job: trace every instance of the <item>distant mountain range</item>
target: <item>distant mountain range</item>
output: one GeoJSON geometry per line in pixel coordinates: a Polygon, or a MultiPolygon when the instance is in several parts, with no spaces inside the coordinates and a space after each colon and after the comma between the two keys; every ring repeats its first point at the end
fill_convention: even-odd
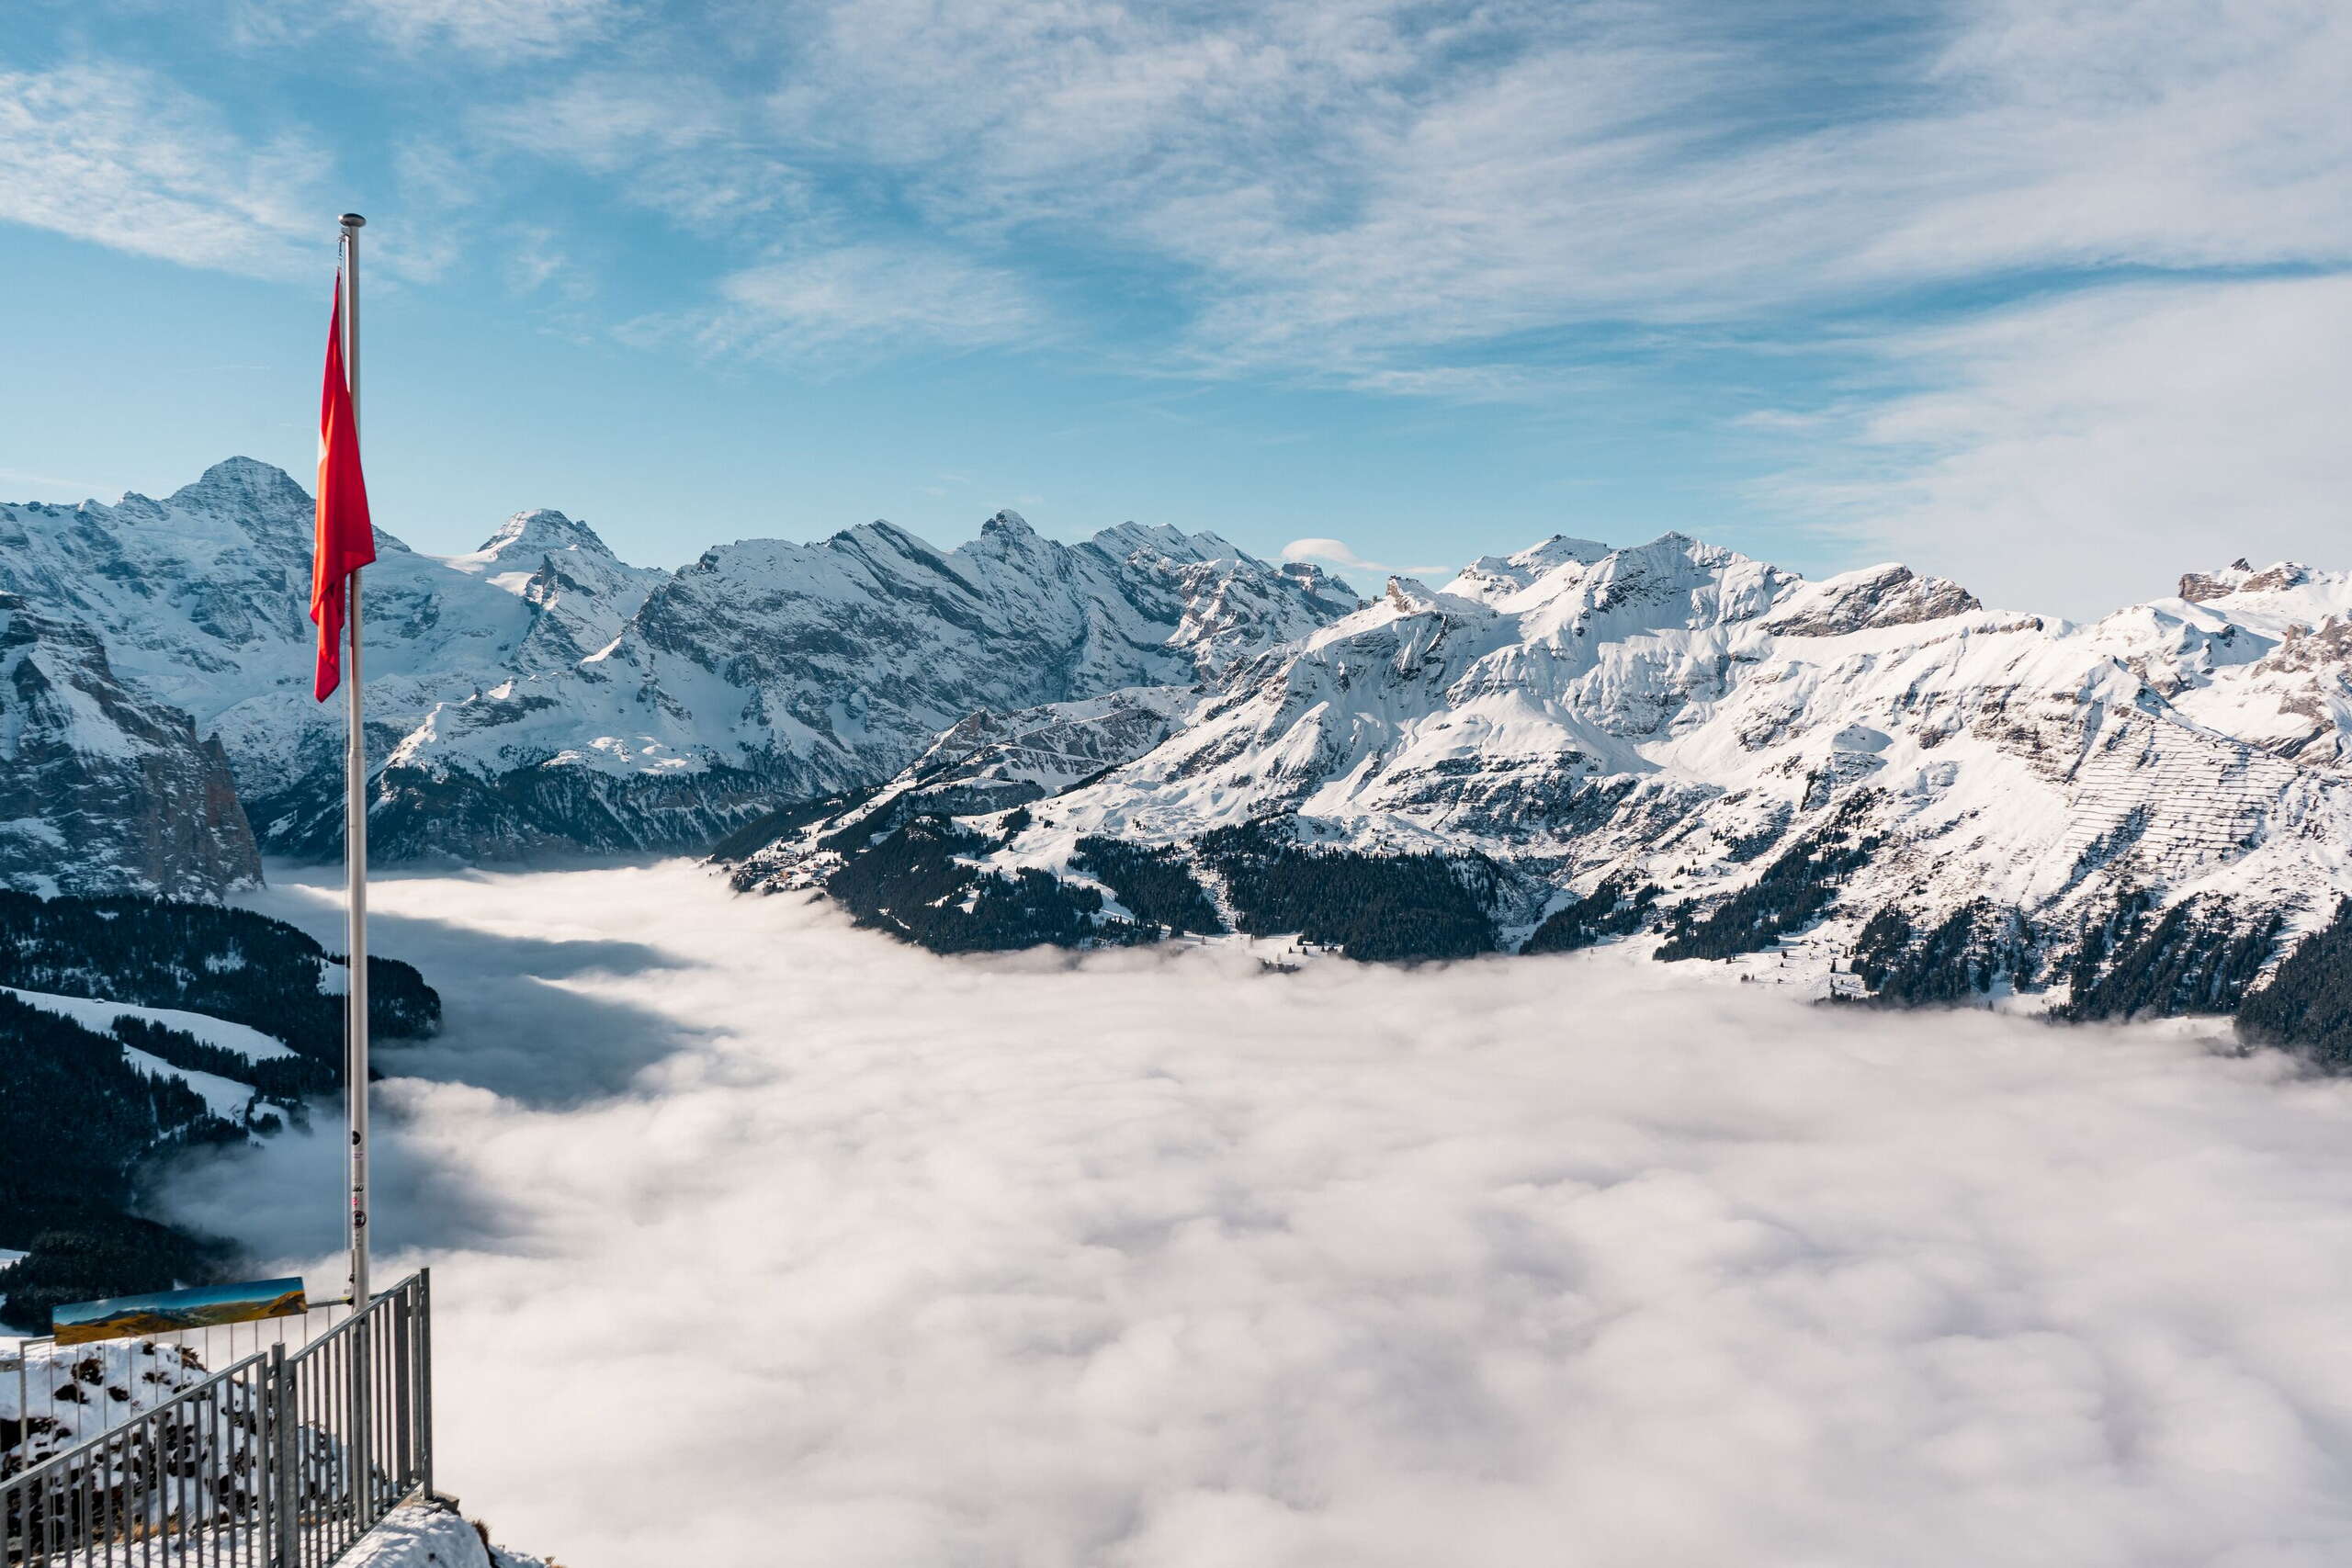
{"type": "MultiPolygon", "coordinates": [[[[1260,563],[1216,538],[1125,525],[1074,547],[1045,539],[1010,512],[989,519],[976,541],[946,552],[881,522],[810,545],[758,540],[715,547],[675,574],[623,565],[585,525],[545,511],[517,514],[474,553],[444,558],[416,553],[380,531],[366,593],[370,751],[381,758],[370,835],[378,855],[512,858],[548,850],[698,848],[775,803],[886,779],[970,712],[1091,696],[1133,684],[1201,681],[1351,611],[1355,595],[1312,568],[1260,563]]],[[[105,655],[83,684],[124,704],[164,704],[187,716],[204,741],[146,734],[129,715],[82,711],[41,721],[70,750],[154,765],[187,780],[169,799],[192,798],[217,737],[251,831],[222,824],[218,847],[59,858],[44,831],[73,807],[19,812],[0,874],[85,891],[217,892],[254,872],[252,850],[330,858],[340,845],[339,713],[308,694],[310,497],[280,469],[238,457],[160,502],[132,493],[115,505],[0,504],[0,588],[44,620],[38,633],[105,655]]]]}
{"type": "Polygon", "coordinates": [[[2300,1000],[2271,994],[2249,1016],[2248,1032],[2352,1055],[2352,978],[2319,961],[2352,946],[2352,576],[2285,564],[2190,575],[2177,595],[2079,627],[1985,608],[1959,585],[1886,565],[1816,581],[1672,534],[1627,550],[1566,537],[1473,564],[1441,588],[1393,580],[1377,601],[1200,685],[970,719],[886,785],[729,844],[739,887],[828,886],[868,921],[946,951],[1194,932],[1296,936],[1363,958],[1408,959],[1563,951],[1616,939],[1826,998],[1928,1004],[2016,996],[2074,1019],[2241,1010],[2288,953],[2300,1000]]]}
{"type": "MultiPolygon", "coordinates": [[[[1674,534],[1630,549],[1565,537],[1475,562],[1440,588],[1397,579],[1370,602],[1315,569],[1260,562],[1216,537],[1128,525],[1064,546],[1002,513],[952,551],[878,522],[806,545],[754,540],[713,548],[675,574],[625,566],[581,523],[522,513],[470,555],[428,558],[383,535],[368,586],[374,845],[380,857],[524,858],[555,850],[718,849],[741,887],[825,886],[866,920],[944,951],[1194,934],[1292,936],[1362,957],[1418,959],[1631,942],[1828,995],[1919,1002],[2023,993],[2077,1016],[2235,1010],[2352,895],[2352,573],[2237,563],[2086,626],[1985,608],[1961,585],[1885,565],[1815,581],[1674,534]]],[[[329,856],[338,841],[336,717],[307,695],[309,497],[277,469],[234,458],[165,500],[0,508],[1,656],[14,659],[0,744],[50,770],[0,823],[0,877],[47,890],[218,892],[255,873],[254,850],[329,856]]]]}

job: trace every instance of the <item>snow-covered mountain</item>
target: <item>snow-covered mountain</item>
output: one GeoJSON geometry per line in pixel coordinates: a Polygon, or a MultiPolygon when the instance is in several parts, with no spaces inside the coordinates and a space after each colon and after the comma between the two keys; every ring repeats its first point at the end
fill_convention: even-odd
{"type": "Polygon", "coordinates": [[[809,545],[759,539],[712,549],[655,588],[611,640],[568,667],[500,683],[434,706],[390,753],[379,816],[389,840],[411,850],[526,852],[540,844],[704,844],[764,807],[887,779],[971,712],[1089,697],[1138,683],[1193,682],[1352,610],[1355,597],[1312,569],[1272,567],[1212,536],[1124,525],[1074,546],[1043,538],[1013,513],[998,513],[973,541],[945,552],[888,523],[866,524],[809,545]]]}
{"type": "MultiPolygon", "coordinates": [[[[379,530],[379,560],[365,577],[370,750],[381,758],[370,845],[379,857],[517,855],[547,849],[699,846],[776,803],[888,778],[973,710],[1086,698],[1138,683],[1193,682],[1351,612],[1355,595],[1311,568],[1261,563],[1213,536],[1125,525],[1073,547],[1041,537],[1014,513],[998,513],[971,543],[945,552],[885,522],[847,530],[812,545],[755,540],[716,548],[676,574],[623,564],[584,524],[543,510],[514,515],[477,551],[444,558],[419,554],[379,530]]],[[[218,737],[263,849],[330,857],[339,845],[339,713],[311,701],[307,598],[311,498],[281,470],[237,457],[160,502],[132,493],[115,505],[0,505],[0,589],[95,639],[129,689],[187,713],[200,735],[218,737]]]]}
{"type": "Polygon", "coordinates": [[[868,916],[941,946],[965,945],[974,921],[1013,942],[1024,929],[1164,927],[1295,933],[1392,957],[1575,946],[1621,934],[1829,991],[1903,995],[1948,984],[2031,989],[2079,1011],[2226,1005],[2352,887],[2352,573],[2237,566],[2185,580],[2182,593],[2078,627],[1986,609],[1958,585],[1886,565],[1816,581],[1672,534],[1632,549],[1558,537],[1507,558],[1486,558],[1438,590],[1403,580],[1355,614],[1237,665],[1191,695],[1159,737],[1107,709],[1099,745],[1070,739],[1088,716],[1056,708],[992,720],[872,796],[786,832],[738,866],[741,886],[849,885],[868,916]],[[1023,736],[1052,730],[1055,753],[1106,757],[1108,771],[1066,782],[1018,766],[1023,736]]]}
{"type": "MultiPolygon", "coordinates": [[[[263,847],[292,850],[338,787],[341,713],[311,698],[308,606],[311,499],[280,469],[236,457],[161,501],[132,493],[115,505],[0,504],[0,589],[98,641],[118,677],[145,698],[176,708],[221,746],[263,847]]],[[[585,529],[548,513],[518,517],[477,554],[450,562],[416,553],[379,530],[379,559],[365,580],[370,734],[387,750],[444,697],[565,662],[566,637],[621,618],[650,585],[649,573],[629,573],[585,529]]]]}
{"type": "MultiPolygon", "coordinates": [[[[2077,1011],[2230,1004],[2352,893],[2352,574],[2239,562],[2086,626],[1985,608],[1962,587],[1890,564],[1815,581],[1675,534],[1626,549],[1565,536],[1473,564],[1440,588],[1399,579],[1370,604],[1309,568],[1258,562],[1216,536],[1127,525],[1063,545],[1003,512],[953,550],[878,522],[806,544],[754,539],[713,548],[675,574],[627,566],[575,520],[528,511],[466,556],[429,558],[383,535],[367,592],[376,852],[515,857],[554,849],[721,846],[743,886],[824,884],[869,918],[942,948],[1236,929],[1400,958],[1561,948],[1623,937],[1829,994],[2027,990],[2077,1011]]],[[[17,672],[6,738],[37,763],[15,795],[0,874],[18,883],[219,887],[252,873],[221,761],[263,848],[328,856],[338,847],[337,716],[309,700],[308,496],[277,469],[234,458],[164,501],[0,507],[0,576],[17,672]],[[86,810],[98,831],[65,835],[66,810],[86,810]]]]}

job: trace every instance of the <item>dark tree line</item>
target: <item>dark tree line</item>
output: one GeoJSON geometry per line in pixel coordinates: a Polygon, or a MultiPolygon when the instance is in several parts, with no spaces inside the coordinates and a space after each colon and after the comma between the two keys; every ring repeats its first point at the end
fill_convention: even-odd
{"type": "Polygon", "coordinates": [[[1736,892],[1702,917],[1692,917],[1688,905],[1677,909],[1668,928],[1668,937],[1654,954],[1658,960],[1722,959],[1772,948],[1783,935],[1798,932],[1816,920],[1835,899],[1838,882],[1866,863],[1881,842],[1875,836],[1859,836],[1849,825],[1867,810],[1867,794],[1850,799],[1837,818],[1802,838],[1772,862],[1754,883],[1736,892]]]}
{"type": "Polygon", "coordinates": [[[209,1114],[204,1100],[179,1079],[143,1073],[125,1059],[122,1041],[0,991],[0,1239],[30,1254],[0,1275],[0,1319],[30,1330],[45,1330],[53,1304],[209,1279],[220,1248],[128,1214],[140,1168],[155,1152],[198,1143],[243,1138],[245,1129],[209,1114]]]}
{"type": "MultiPolygon", "coordinates": [[[[0,1319],[42,1329],[51,1304],[208,1280],[233,1258],[227,1247],[131,1215],[142,1170],[157,1157],[193,1144],[239,1141],[282,1125],[283,1116],[256,1106],[239,1121],[214,1116],[181,1079],[143,1073],[124,1059],[126,1044],[186,1071],[209,1073],[253,1086],[261,1100],[288,1108],[341,1082],[343,998],[320,987],[334,959],[298,929],[250,910],[130,897],[50,898],[0,890],[0,986],[143,1006],[182,1009],[246,1024],[289,1045],[297,1055],[257,1061],[165,1025],[125,1015],[106,1034],[0,992],[0,1244],[31,1254],[0,1275],[0,1319]]],[[[438,1026],[441,1000],[409,964],[371,958],[371,1022],[379,1038],[425,1035],[438,1026]]]]}
{"type": "MultiPolygon", "coordinates": [[[[292,926],[250,911],[215,905],[123,897],[49,898],[0,889],[0,985],[148,1006],[184,1009],[254,1027],[317,1061],[339,1065],[343,1051],[342,998],[320,989],[322,964],[343,961],[292,926]]],[[[397,960],[369,957],[370,1027],[382,1039],[428,1036],[440,1024],[441,1001],[414,967],[397,960]]]]}
{"type": "Polygon", "coordinates": [[[2332,1071],[2352,1071],[2352,900],[2340,900],[2330,923],[2306,940],[2280,963],[2268,983],[2246,998],[2237,1013],[2237,1032],[2250,1043],[2275,1045],[2301,1050],[2332,1071]]]}
{"type": "Polygon", "coordinates": [[[852,912],[858,923],[888,930],[938,953],[1003,951],[1044,944],[1074,946],[1086,942],[1131,942],[1159,940],[1163,930],[1107,917],[1101,893],[1025,867],[1007,876],[967,863],[990,849],[991,841],[947,818],[917,816],[852,855],[828,881],[828,890],[852,912]]]}
{"type": "Polygon", "coordinates": [[[717,840],[709,851],[712,859],[729,863],[748,858],[778,840],[821,820],[855,808],[879,792],[877,785],[780,807],[755,818],[717,840]]]}
{"type": "Polygon", "coordinates": [[[1660,891],[1653,883],[1630,885],[1611,876],[1590,893],[1550,913],[1523,943],[1520,953],[1527,955],[1580,950],[1611,937],[1630,935],[1643,928],[1660,891]]]}
{"type": "Polygon", "coordinates": [[[1100,879],[1113,889],[1123,905],[1139,919],[1181,933],[1214,934],[1225,931],[1225,924],[1180,852],[1171,848],[1150,848],[1097,835],[1080,838],[1071,863],[1100,879]]]}
{"type": "Polygon", "coordinates": [[[2073,966],[2070,1000],[2058,1015],[2075,1021],[2124,1020],[2199,1012],[2230,1012],[2236,1009],[2269,958],[2284,923],[2279,914],[2243,920],[2227,900],[2188,899],[2151,920],[2149,895],[2136,891],[2124,897],[2111,915],[2086,927],[2073,966]]]}
{"type": "Polygon", "coordinates": [[[1284,826],[1262,821],[1214,830],[1198,840],[1196,853],[1223,878],[1243,931],[1255,936],[1295,932],[1310,942],[1337,948],[1348,957],[1364,961],[1454,960],[1496,950],[1498,937],[1488,908],[1498,874],[1483,858],[1413,853],[1385,855],[1301,845],[1284,826]]]}
{"type": "Polygon", "coordinates": [[[1907,912],[1892,904],[1879,910],[1861,927],[1853,950],[1853,972],[1874,999],[1888,1005],[1933,1007],[1957,1004],[1988,991],[2004,976],[2019,987],[2032,985],[2038,967],[2038,948],[2034,928],[2013,912],[2003,915],[1987,900],[1977,898],[1921,933],[1907,912]]]}
{"type": "Polygon", "coordinates": [[[303,1055],[254,1059],[231,1049],[198,1040],[193,1033],[128,1014],[114,1021],[111,1032],[123,1043],[182,1069],[210,1074],[250,1084],[264,1100],[288,1105],[308,1095],[335,1092],[341,1087],[343,1067],[303,1055]]]}

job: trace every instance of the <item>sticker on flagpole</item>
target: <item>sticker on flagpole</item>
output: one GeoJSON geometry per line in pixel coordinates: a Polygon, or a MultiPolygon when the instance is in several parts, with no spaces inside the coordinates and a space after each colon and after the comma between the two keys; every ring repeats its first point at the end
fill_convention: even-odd
{"type": "Polygon", "coordinates": [[[301,1279],[285,1278],[151,1293],[60,1305],[52,1310],[53,1335],[58,1345],[77,1344],[114,1337],[162,1334],[302,1314],[310,1310],[301,1279]]]}

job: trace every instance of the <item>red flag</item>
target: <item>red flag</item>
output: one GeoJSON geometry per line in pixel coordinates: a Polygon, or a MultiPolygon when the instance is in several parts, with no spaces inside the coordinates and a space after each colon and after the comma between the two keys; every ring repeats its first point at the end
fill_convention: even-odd
{"type": "Polygon", "coordinates": [[[327,350],[321,412],[313,573],[310,616],[319,628],[313,696],[322,702],[335,691],[341,681],[340,654],[346,604],[345,582],[354,571],[376,559],[372,526],[342,346],[341,320],[342,289],[338,279],[327,350]]]}

